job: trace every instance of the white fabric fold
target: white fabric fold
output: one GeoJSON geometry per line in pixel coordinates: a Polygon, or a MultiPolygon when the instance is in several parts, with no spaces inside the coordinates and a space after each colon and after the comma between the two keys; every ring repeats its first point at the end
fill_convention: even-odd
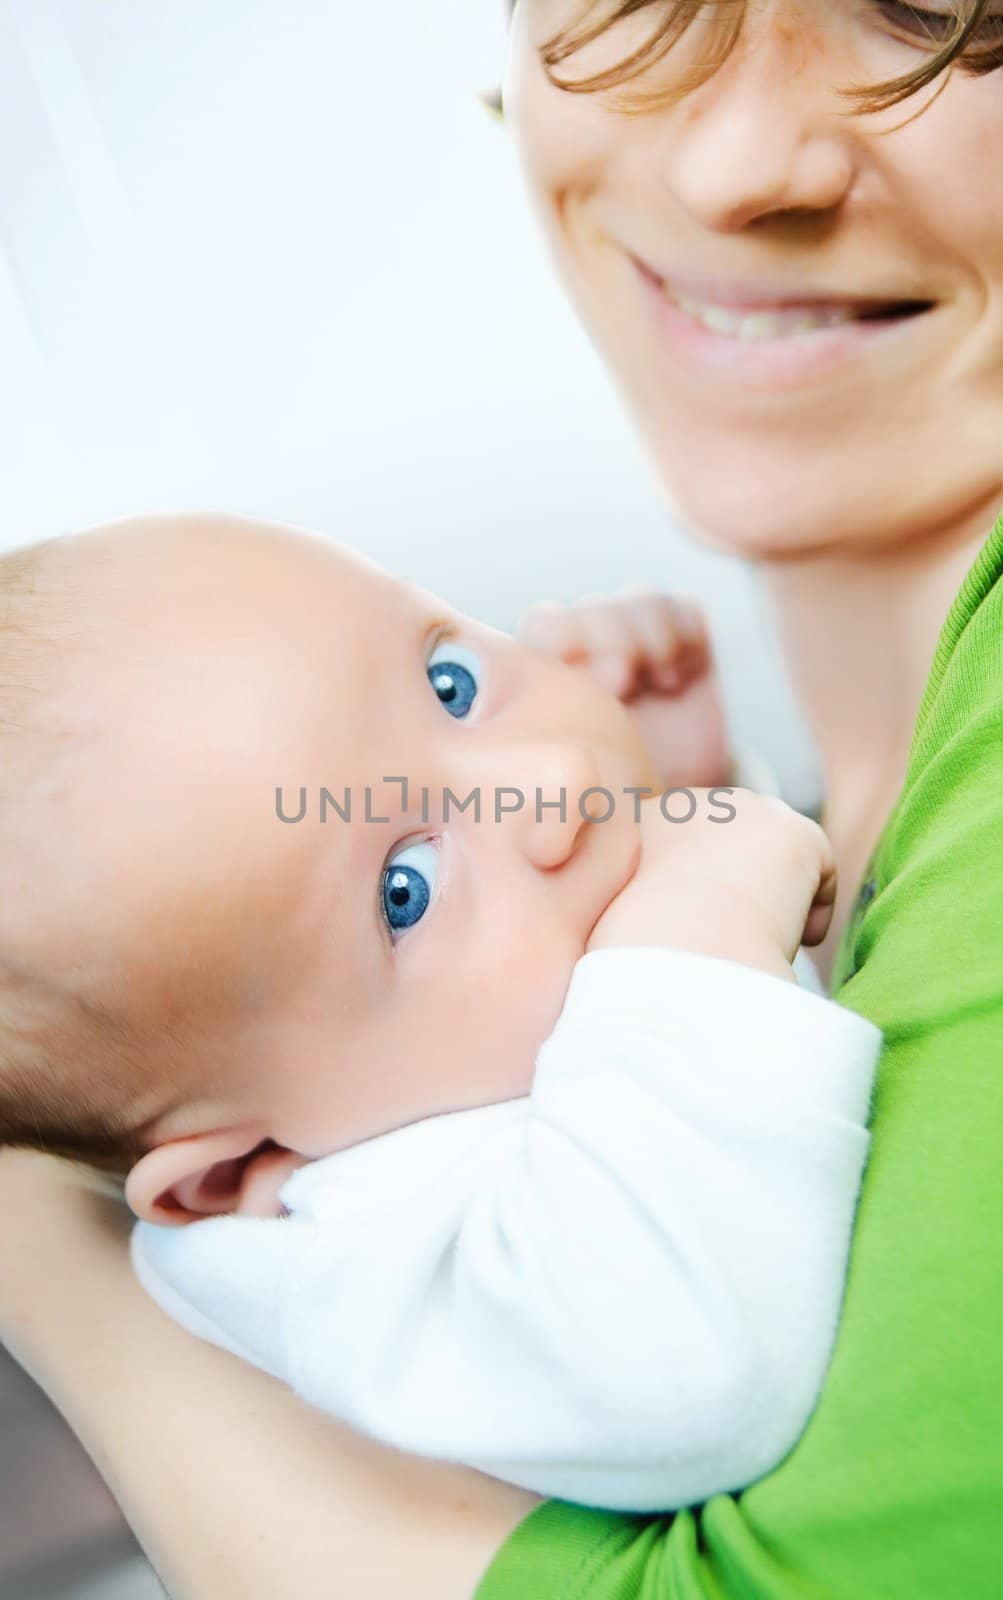
{"type": "Polygon", "coordinates": [[[669,1510],[748,1483],[778,1463],[799,1437],[821,1388],[836,1329],[856,1199],[868,1144],[865,1123],[881,1035],[868,1021],[796,986],[721,960],[674,951],[621,949],[590,953],[577,964],[560,1020],[539,1054],[532,1093],[524,1099],[421,1122],[301,1168],[283,1186],[286,1219],[220,1218],[172,1231],[136,1224],[132,1259],[147,1290],[179,1322],[291,1383],[305,1399],[398,1448],[469,1464],[537,1492],[614,1509],[669,1510]]]}

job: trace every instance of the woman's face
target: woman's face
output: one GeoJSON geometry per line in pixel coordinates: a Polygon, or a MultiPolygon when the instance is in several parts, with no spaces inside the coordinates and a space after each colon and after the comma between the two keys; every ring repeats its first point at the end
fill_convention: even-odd
{"type": "MultiPolygon", "coordinates": [[[[537,55],[540,43],[583,12],[582,0],[524,0],[516,12],[504,99],[526,172],[563,278],[647,439],[667,491],[683,519],[710,542],[744,555],[771,556],[913,538],[963,516],[1003,491],[1003,71],[979,79],[956,70],[929,108],[933,90],[879,114],[856,113],[837,90],[892,79],[922,64],[924,49],[901,32],[901,8],[870,0],[749,0],[740,40],[716,74],[668,108],[625,112],[607,94],[570,94],[551,85],[537,55]]],[[[574,79],[620,61],[648,36],[664,8],[654,3],[570,59],[561,72],[574,79]]],[[[703,14],[643,83],[668,83],[698,59],[711,24],[703,14]]]]}

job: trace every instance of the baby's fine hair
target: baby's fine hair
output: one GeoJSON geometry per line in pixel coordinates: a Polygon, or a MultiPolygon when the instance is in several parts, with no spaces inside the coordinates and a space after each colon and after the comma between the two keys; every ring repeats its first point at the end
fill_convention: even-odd
{"type": "Polygon", "coordinates": [[[19,908],[45,895],[47,885],[33,881],[20,849],[32,786],[45,767],[49,740],[58,737],[46,712],[61,665],[60,635],[66,632],[66,592],[50,554],[59,541],[52,539],[0,555],[0,1145],[34,1148],[90,1165],[120,1181],[142,1152],[126,1123],[122,1091],[132,1052],[126,1032],[109,1012],[28,958],[18,941],[19,908]]]}

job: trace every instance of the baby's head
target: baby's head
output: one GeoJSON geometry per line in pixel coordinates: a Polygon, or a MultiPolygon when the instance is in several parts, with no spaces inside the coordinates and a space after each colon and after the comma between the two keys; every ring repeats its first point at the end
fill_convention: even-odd
{"type": "Polygon", "coordinates": [[[592,926],[637,865],[637,830],[624,803],[602,827],[582,822],[581,794],[656,782],[625,711],[585,675],[536,654],[324,539],[233,519],[157,518],[64,538],[0,560],[0,1142],[37,1145],[123,1175],[133,1209],[157,1222],[184,1221],[211,1211],[254,1209],[256,1189],[290,1167],[423,1117],[523,1094],[592,926]]]}

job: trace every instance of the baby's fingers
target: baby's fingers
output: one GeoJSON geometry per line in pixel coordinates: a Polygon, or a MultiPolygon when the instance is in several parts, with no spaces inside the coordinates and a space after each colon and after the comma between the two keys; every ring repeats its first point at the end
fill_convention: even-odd
{"type": "Polygon", "coordinates": [[[816,828],[819,846],[818,885],[807,918],[802,942],[808,946],[819,945],[824,939],[831,924],[838,887],[837,872],[833,850],[828,838],[821,829],[816,828]]]}
{"type": "Polygon", "coordinates": [[[573,665],[585,667],[610,691],[621,696],[628,693],[634,681],[637,646],[627,621],[614,601],[600,597],[589,597],[570,607],[542,603],[532,607],[515,634],[520,642],[573,665]]]}
{"type": "Polygon", "coordinates": [[[677,689],[705,662],[710,647],[704,614],[695,602],[656,591],[640,589],[628,589],[617,598],[633,635],[635,665],[642,666],[649,685],[668,694],[677,689]]]}
{"type": "Polygon", "coordinates": [[[569,607],[552,602],[540,602],[529,608],[515,630],[515,637],[522,644],[557,658],[570,661],[580,658],[583,646],[583,637],[581,628],[569,607]]]}
{"type": "Polygon", "coordinates": [[[629,611],[616,598],[588,597],[572,608],[581,628],[584,646],[581,662],[604,687],[622,698],[632,693],[637,676],[643,665],[643,651],[629,611]]]}
{"type": "Polygon", "coordinates": [[[711,648],[703,612],[694,602],[647,589],[626,589],[611,597],[589,596],[568,607],[550,604],[533,606],[516,633],[521,642],[574,665],[586,667],[606,688],[626,699],[649,690],[672,695],[707,668],[711,648]]]}

